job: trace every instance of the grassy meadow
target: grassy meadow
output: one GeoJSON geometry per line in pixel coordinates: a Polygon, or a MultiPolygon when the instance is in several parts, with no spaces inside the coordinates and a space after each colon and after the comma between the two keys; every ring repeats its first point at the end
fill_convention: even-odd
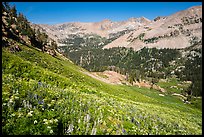
{"type": "MultiPolygon", "coordinates": [[[[142,88],[124,85],[112,85],[101,82],[88,76],[83,73],[85,70],[75,65],[70,61],[62,56],[53,57],[34,48],[25,46],[19,43],[15,43],[23,50],[19,52],[10,53],[8,48],[2,48],[2,130],[3,134],[15,135],[26,134],[37,135],[41,134],[56,135],[116,135],[149,135],[180,135],[202,134],[202,110],[191,104],[185,104],[178,98],[166,93],[161,93],[153,89],[142,88]],[[159,94],[165,94],[161,97],[159,94]]],[[[174,89],[169,87],[178,85],[178,81],[172,80],[169,82],[161,82],[157,84],[166,89],[169,93],[173,92],[180,93],[182,88],[174,89]]]]}

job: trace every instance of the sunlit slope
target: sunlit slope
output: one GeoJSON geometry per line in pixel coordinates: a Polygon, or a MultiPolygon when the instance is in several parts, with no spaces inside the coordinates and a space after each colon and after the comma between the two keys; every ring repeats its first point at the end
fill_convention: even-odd
{"type": "Polygon", "coordinates": [[[110,85],[92,78],[84,74],[83,69],[77,66],[60,56],[55,58],[47,54],[41,52],[31,47],[28,47],[15,43],[20,45],[22,51],[13,53],[9,53],[9,49],[3,48],[2,53],[2,124],[3,134],[90,134],[202,134],[202,112],[182,102],[178,99],[167,95],[163,97],[157,91],[144,88],[125,86],[110,85]]]}

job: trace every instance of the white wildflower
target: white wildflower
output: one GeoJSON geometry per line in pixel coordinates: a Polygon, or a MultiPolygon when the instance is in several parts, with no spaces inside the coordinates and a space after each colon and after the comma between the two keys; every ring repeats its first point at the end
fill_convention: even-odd
{"type": "Polygon", "coordinates": [[[54,120],[49,120],[49,124],[50,122],[52,125],[53,121],[54,120]]]}
{"type": "Polygon", "coordinates": [[[50,130],[50,134],[54,133],[53,132],[53,130],[50,130]]]}
{"type": "Polygon", "coordinates": [[[49,129],[51,129],[51,127],[49,126],[46,127],[49,129]]]}
{"type": "Polygon", "coordinates": [[[86,134],[87,134],[89,127],[90,123],[88,123],[86,127],[85,135],[86,134]]]}
{"type": "Polygon", "coordinates": [[[37,122],[37,120],[35,120],[34,123],[35,125],[37,122]]]}
{"type": "Polygon", "coordinates": [[[23,100],[24,109],[26,106],[26,102],[27,101],[23,100]]]}
{"type": "Polygon", "coordinates": [[[116,135],[120,135],[120,133],[118,129],[116,132],[116,135]]]}
{"type": "Polygon", "coordinates": [[[20,98],[16,96],[15,99],[19,99],[20,98]]]}
{"type": "Polygon", "coordinates": [[[27,115],[29,117],[33,116],[31,115],[33,114],[29,112],[27,115]]]}
{"type": "Polygon", "coordinates": [[[66,132],[67,134],[72,132],[74,127],[73,124],[70,124],[68,130],[66,132]]]}
{"type": "Polygon", "coordinates": [[[53,119],[55,120],[53,121],[57,123],[59,121],[57,119],[53,119]]]}
{"type": "Polygon", "coordinates": [[[27,107],[29,108],[29,103],[30,105],[29,101],[27,101],[26,106],[27,107]]]}
{"type": "Polygon", "coordinates": [[[22,113],[19,113],[18,117],[19,119],[22,115],[22,113]]]}
{"type": "Polygon", "coordinates": [[[13,100],[11,99],[10,98],[9,103],[13,103],[13,100]]]}
{"type": "Polygon", "coordinates": [[[96,133],[97,129],[95,128],[93,128],[91,134],[92,135],[96,135],[96,133]]]}
{"type": "Polygon", "coordinates": [[[21,107],[17,110],[21,111],[23,109],[21,107]]]}
{"type": "Polygon", "coordinates": [[[84,121],[87,122],[90,120],[90,115],[88,114],[84,117],[84,121]]]}

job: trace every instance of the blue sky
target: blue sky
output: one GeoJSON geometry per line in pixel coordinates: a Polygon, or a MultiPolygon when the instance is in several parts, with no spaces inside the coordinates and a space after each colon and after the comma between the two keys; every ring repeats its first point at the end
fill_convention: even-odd
{"type": "Polygon", "coordinates": [[[141,17],[143,16],[151,20],[152,20],[158,16],[167,16],[179,11],[184,10],[192,6],[202,5],[202,2],[11,2],[10,5],[16,5],[17,11],[22,13],[26,16],[28,20],[34,23],[41,24],[55,24],[69,22],[98,22],[105,19],[109,19],[113,21],[119,21],[126,20],[132,17],[141,17]]]}

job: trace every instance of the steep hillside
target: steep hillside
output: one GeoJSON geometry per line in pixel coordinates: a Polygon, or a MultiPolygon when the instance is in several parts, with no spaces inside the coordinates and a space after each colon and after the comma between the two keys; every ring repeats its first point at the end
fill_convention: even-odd
{"type": "Polygon", "coordinates": [[[2,72],[3,76],[2,89],[2,124],[3,134],[90,134],[201,134],[202,123],[202,115],[201,111],[169,95],[161,96],[159,92],[149,89],[124,86],[115,86],[103,83],[84,74],[79,71],[85,71],[59,56],[55,58],[49,55],[37,50],[15,42],[23,50],[19,52],[11,53],[8,48],[3,48],[2,59],[2,72]]]}
{"type": "MultiPolygon", "coordinates": [[[[158,135],[165,135],[169,134],[176,135],[181,135],[202,134],[202,110],[193,104],[184,103],[178,98],[168,94],[159,92],[153,89],[123,85],[112,85],[102,82],[87,75],[89,72],[76,65],[56,51],[54,55],[46,52],[44,52],[46,48],[41,40],[48,40],[39,36],[45,36],[37,31],[32,31],[33,35],[40,33],[35,37],[28,34],[32,29],[27,21],[21,22],[11,22],[20,28],[11,30],[11,25],[5,23],[1,30],[4,32],[2,47],[2,134],[5,135],[97,135],[147,135],[151,134],[158,135]],[[20,39],[20,35],[15,33],[17,29],[21,35],[25,30],[24,35],[34,40],[29,39],[25,42],[20,39]],[[21,26],[23,22],[27,29],[21,26]]],[[[12,11],[15,11],[15,7],[9,7],[6,2],[2,4],[3,12],[8,22],[13,21],[12,11]]],[[[174,80],[164,83],[159,84],[165,86],[178,84],[177,80],[174,80]]],[[[193,98],[193,100],[201,102],[202,98],[193,98]]],[[[51,48],[47,45],[47,49],[57,50],[51,48]]],[[[182,92],[179,88],[176,92],[182,92]]],[[[16,19],[20,19],[17,15],[16,19]]]]}
{"type": "Polygon", "coordinates": [[[189,95],[192,93],[197,96],[202,96],[202,74],[202,57],[202,43],[196,43],[190,47],[181,50],[175,49],[168,49],[144,48],[138,51],[134,51],[133,49],[123,48],[100,49],[100,48],[82,48],[81,50],[77,50],[71,47],[60,47],[59,49],[65,56],[69,58],[75,63],[90,71],[96,72],[97,71],[104,72],[102,71],[110,70],[115,71],[123,75],[126,75],[129,82],[139,82],[143,80],[147,80],[152,83],[152,79],[167,79],[172,77],[176,77],[182,81],[194,81],[193,84],[198,83],[192,87],[196,87],[196,89],[190,89],[189,95]]]}

